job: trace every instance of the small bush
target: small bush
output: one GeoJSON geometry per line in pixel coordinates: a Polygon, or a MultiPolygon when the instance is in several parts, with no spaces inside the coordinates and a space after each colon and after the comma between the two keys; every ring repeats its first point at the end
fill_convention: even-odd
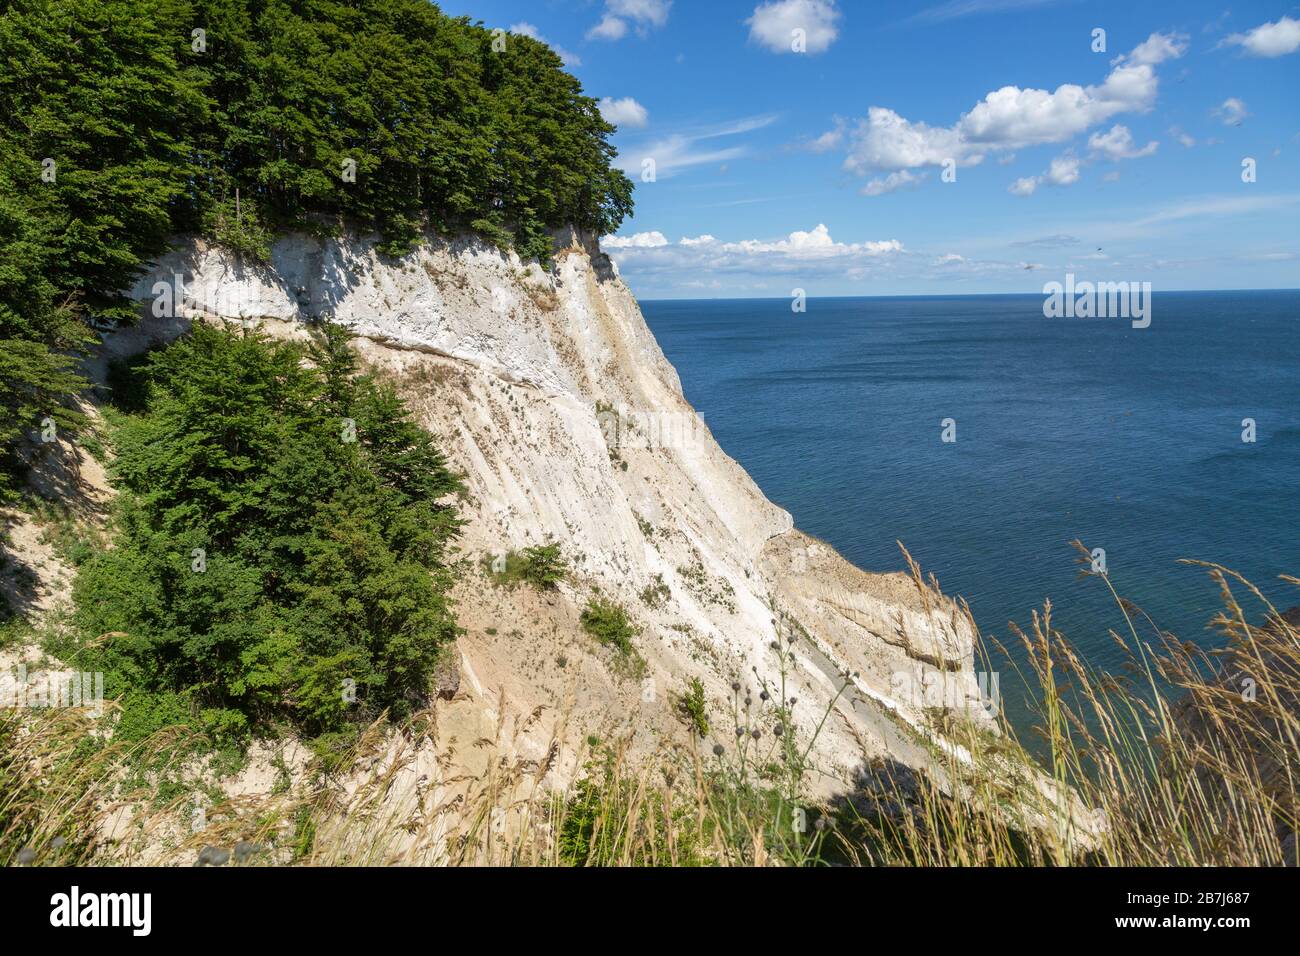
{"type": "Polygon", "coordinates": [[[614,646],[623,654],[630,656],[633,652],[632,640],[638,633],[637,629],[632,625],[625,611],[618,604],[599,598],[594,598],[588,602],[580,617],[580,623],[585,630],[603,644],[614,646]]]}
{"type": "Polygon", "coordinates": [[[269,263],[274,236],[259,218],[255,204],[246,199],[237,204],[233,198],[214,201],[205,214],[202,221],[203,232],[220,244],[258,263],[269,263]]]}
{"type": "Polygon", "coordinates": [[[523,553],[524,564],[522,572],[523,580],[540,590],[554,590],[557,584],[565,578],[568,572],[567,563],[563,557],[558,542],[541,546],[527,547],[523,553]]]}
{"type": "Polygon", "coordinates": [[[661,574],[656,573],[652,582],[641,591],[639,596],[643,603],[652,609],[657,609],[662,607],[671,595],[671,591],[661,574]]]}
{"type": "Polygon", "coordinates": [[[703,685],[699,678],[691,678],[685,691],[678,700],[678,710],[687,723],[692,726],[701,737],[707,736],[709,732],[709,723],[707,717],[707,704],[703,685]]]}
{"type": "Polygon", "coordinates": [[[557,585],[567,576],[569,568],[558,543],[551,543],[546,545],[529,547],[521,551],[511,551],[506,554],[502,565],[499,557],[488,556],[482,561],[486,572],[499,586],[514,586],[520,583],[526,584],[540,591],[554,591],[557,585]]]}

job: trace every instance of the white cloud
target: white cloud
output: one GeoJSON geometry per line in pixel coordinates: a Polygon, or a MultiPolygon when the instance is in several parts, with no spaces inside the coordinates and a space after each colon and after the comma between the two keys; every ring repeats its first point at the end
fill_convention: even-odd
{"type": "Polygon", "coordinates": [[[739,135],[765,127],[776,120],[774,114],[746,118],[716,126],[676,133],[655,141],[621,152],[616,161],[618,167],[635,178],[641,176],[646,160],[653,160],[657,178],[667,178],[685,169],[702,165],[721,164],[746,155],[749,149],[744,145],[709,147],[712,140],[739,135]]]}
{"type": "Polygon", "coordinates": [[[1070,185],[1078,181],[1080,163],[1077,158],[1070,156],[1063,156],[1053,159],[1045,176],[1045,181],[1052,185],[1070,185]]]}
{"type": "Polygon", "coordinates": [[[1300,201],[1300,194],[1276,194],[1263,196],[1230,196],[1208,197],[1181,201],[1140,219],[1131,220],[1131,225],[1140,227],[1192,219],[1201,219],[1218,216],[1234,216],[1266,211],[1278,212],[1282,206],[1293,205],[1300,201]]]}
{"type": "Polygon", "coordinates": [[[803,148],[815,153],[827,152],[838,148],[843,144],[847,129],[847,122],[841,117],[835,117],[833,128],[827,131],[806,144],[803,148]]]}
{"type": "Polygon", "coordinates": [[[606,13],[596,25],[589,29],[585,35],[588,40],[608,40],[612,41],[621,39],[626,35],[629,29],[627,21],[606,13]]]}
{"type": "Polygon", "coordinates": [[[1243,34],[1233,34],[1225,39],[1223,43],[1242,46],[1252,56],[1272,58],[1296,52],[1300,47],[1300,21],[1284,15],[1275,23],[1265,23],[1243,34]]]}
{"type": "Polygon", "coordinates": [[[602,18],[586,34],[587,39],[615,41],[624,38],[633,27],[643,34],[651,28],[663,27],[667,22],[673,0],[606,0],[602,18]]]}
{"type": "Polygon", "coordinates": [[[1116,124],[1106,133],[1096,132],[1089,137],[1088,146],[1093,153],[1114,161],[1139,158],[1151,155],[1157,151],[1158,141],[1151,141],[1145,147],[1137,148],[1129,128],[1121,124],[1116,124]]]}
{"type": "Polygon", "coordinates": [[[833,0],[774,0],[758,5],[746,23],[750,26],[750,39],[776,53],[796,53],[796,30],[802,31],[803,51],[812,54],[823,52],[839,37],[836,22],[841,15],[833,0]]]}
{"type": "Polygon", "coordinates": [[[845,169],[864,175],[873,170],[895,170],[943,164],[950,159],[959,165],[976,165],[989,154],[1046,143],[1063,142],[1123,112],[1145,112],[1154,105],[1158,85],[1153,64],[1181,55],[1186,46],[1177,35],[1153,34],[1113,68],[1100,85],[1063,84],[1054,91],[1006,86],[990,93],[950,127],[936,127],[907,120],[891,109],[870,106],[866,120],[860,120],[850,134],[845,169]]]}
{"type": "Polygon", "coordinates": [[[970,163],[977,162],[983,157],[975,158],[957,129],[931,127],[922,122],[910,122],[892,110],[883,107],[871,106],[866,120],[860,120],[850,135],[848,151],[844,164],[846,169],[862,174],[875,169],[900,169],[928,165],[941,165],[949,158],[970,163]]]}
{"type": "MultiPolygon", "coordinates": [[[[836,241],[824,223],[806,231],[796,231],[783,238],[726,241],[708,234],[660,244],[661,236],[652,232],[636,242],[632,237],[601,241],[626,279],[645,294],[658,293],[680,294],[695,289],[730,295],[742,294],[789,295],[793,289],[805,289],[810,296],[831,288],[845,289],[847,284],[872,283],[866,287],[878,290],[884,284],[907,283],[918,289],[932,289],[935,283],[951,283],[971,279],[1022,282],[1024,270],[1040,266],[1018,258],[996,259],[973,255],[959,244],[924,250],[912,250],[895,238],[848,242],[836,241]]],[[[1048,237],[1052,242],[1078,243],[1070,237],[1048,237]]]]}
{"type": "Polygon", "coordinates": [[[957,128],[972,147],[1012,148],[1065,140],[1119,112],[1146,110],[1154,102],[1157,81],[1150,65],[1116,67],[1100,87],[1064,84],[1054,92],[1008,86],[989,94],[960,120],[957,128]]]}
{"type": "Polygon", "coordinates": [[[1033,194],[1037,188],[1039,181],[1038,177],[1024,177],[1016,180],[1008,187],[1008,192],[1018,196],[1028,196],[1033,194]]]}
{"type": "Polygon", "coordinates": [[[723,250],[753,254],[776,254],[797,258],[851,257],[863,255],[874,256],[901,251],[902,245],[897,239],[853,244],[836,243],[831,237],[825,224],[820,224],[809,232],[793,231],[788,238],[776,241],[744,240],[737,243],[724,243],[719,245],[723,250]]]}
{"type": "Polygon", "coordinates": [[[791,232],[786,238],[723,241],[709,234],[668,243],[659,232],[601,239],[602,247],[612,251],[620,269],[629,268],[641,275],[660,275],[679,285],[681,275],[691,275],[702,279],[714,274],[747,274],[762,278],[785,274],[806,278],[819,276],[860,278],[888,268],[899,257],[907,254],[900,240],[889,239],[849,243],[834,241],[826,224],[819,224],[811,230],[791,232]]]}
{"type": "Polygon", "coordinates": [[[561,59],[564,65],[570,68],[581,65],[582,61],[578,55],[546,40],[532,23],[525,22],[513,24],[509,29],[510,33],[527,36],[549,46],[561,59]]]}
{"type": "Polygon", "coordinates": [[[1174,126],[1169,129],[1169,134],[1174,137],[1184,148],[1193,148],[1196,144],[1197,140],[1180,127],[1174,126]]]}
{"type": "Polygon", "coordinates": [[[901,188],[918,186],[929,178],[929,173],[915,174],[903,169],[890,174],[882,178],[872,178],[862,190],[862,194],[869,196],[879,196],[901,188]]]}
{"type": "Polygon", "coordinates": [[[1007,189],[1014,195],[1025,197],[1033,194],[1040,185],[1067,186],[1075,183],[1079,180],[1080,160],[1072,155],[1063,155],[1053,159],[1045,172],[1037,177],[1026,177],[1015,180],[1007,189]]]}
{"type": "Polygon", "coordinates": [[[1172,33],[1168,34],[1154,33],[1127,55],[1122,55],[1113,60],[1113,64],[1127,63],[1131,65],[1146,65],[1155,66],[1167,60],[1179,58],[1186,52],[1188,45],[1188,37],[1183,34],[1172,33]]]}
{"type": "Polygon", "coordinates": [[[1222,120],[1225,125],[1232,126],[1239,126],[1249,114],[1243,101],[1234,97],[1229,97],[1211,114],[1222,120]]]}
{"type": "Polygon", "coordinates": [[[608,122],[617,126],[635,128],[644,128],[648,122],[648,111],[631,96],[616,100],[609,97],[603,97],[599,102],[599,108],[603,118],[608,122]]]}
{"type": "Polygon", "coordinates": [[[626,237],[616,236],[607,237],[602,240],[602,245],[609,249],[634,249],[655,248],[668,245],[670,241],[659,231],[648,231],[634,234],[626,237]]]}
{"type": "Polygon", "coordinates": [[[1055,0],[949,0],[949,2],[923,10],[911,17],[910,21],[925,23],[937,23],[972,15],[1008,12],[1014,10],[1049,4],[1055,0]]]}

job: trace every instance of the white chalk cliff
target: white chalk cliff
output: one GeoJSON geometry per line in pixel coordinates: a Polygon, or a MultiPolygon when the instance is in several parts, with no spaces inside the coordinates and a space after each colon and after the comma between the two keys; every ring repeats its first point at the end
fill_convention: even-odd
{"type": "MultiPolygon", "coordinates": [[[[775,628],[802,630],[792,682],[796,721],[807,735],[849,673],[849,684],[817,741],[818,788],[836,791],[867,758],[887,756],[916,767],[947,746],[924,711],[936,701],[984,721],[972,659],[972,632],[950,602],[923,595],[909,575],[865,573],[794,528],[790,514],[770,502],[740,466],[721,449],[683,396],[678,376],[660,349],[615,266],[590,239],[569,234],[549,271],[471,239],[432,240],[399,261],[379,256],[371,239],[318,240],[292,234],[276,243],[270,267],[249,267],[219,248],[189,241],[159,261],[133,292],[147,309],[160,288],[182,276],[181,320],[152,319],[107,339],[105,355],[121,354],[172,335],[197,316],[258,321],[276,334],[301,335],[304,318],[327,313],[353,331],[366,362],[392,378],[466,480],[465,530],[460,543],[469,565],[455,596],[462,625],[460,693],[439,707],[468,735],[504,707],[524,715],[540,705],[566,715],[573,737],[637,727],[644,741],[686,733],[674,712],[674,695],[691,676],[704,681],[717,739],[733,735],[729,704],[733,679],[757,695],[757,676],[776,682],[775,628]],[[559,541],[575,572],[554,596],[494,587],[478,567],[480,557],[551,540],[559,541]],[[623,605],[641,630],[634,644],[646,663],[645,674],[632,677],[577,624],[580,611],[596,590],[623,605]]],[[[540,750],[548,737],[540,730],[520,746],[540,750]]]]}

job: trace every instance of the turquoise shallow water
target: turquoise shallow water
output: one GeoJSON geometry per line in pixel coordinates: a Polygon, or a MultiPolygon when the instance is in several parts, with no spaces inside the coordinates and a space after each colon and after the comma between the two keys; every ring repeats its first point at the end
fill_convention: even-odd
{"type": "MultiPolygon", "coordinates": [[[[1300,576],[1300,290],[1155,294],[1151,327],[1137,330],[1124,320],[1044,319],[1041,296],[908,297],[810,300],[806,314],[792,314],[789,300],[645,301],[642,310],[666,354],[679,371],[687,397],[708,423],[718,441],[802,527],[868,570],[900,569],[899,539],[948,592],[967,598],[983,631],[1006,641],[1008,620],[1027,625],[1031,610],[1050,597],[1059,627],[1099,666],[1117,668],[1121,659],[1106,631],[1124,624],[1100,581],[1080,578],[1072,538],[1104,550],[1113,582],[1161,626],[1185,639],[1214,643],[1206,624],[1218,605],[1216,590],[1203,571],[1177,563],[1181,557],[1216,561],[1244,573],[1283,607],[1300,604],[1300,590],[1276,580],[1280,572],[1300,576]],[[940,422],[956,419],[957,442],[942,443],[940,422]],[[1242,442],[1244,418],[1257,422],[1257,442],[1242,442]]],[[[1023,709],[1003,676],[1003,694],[1013,718],[1023,709]]]]}

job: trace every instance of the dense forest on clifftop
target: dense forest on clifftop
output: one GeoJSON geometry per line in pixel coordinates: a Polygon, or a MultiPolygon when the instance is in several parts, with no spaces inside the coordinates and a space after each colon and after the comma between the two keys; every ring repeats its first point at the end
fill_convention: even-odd
{"type": "Polygon", "coordinates": [[[611,127],[545,44],[445,15],[425,0],[14,0],[0,11],[0,436],[0,494],[20,467],[19,445],[49,417],[64,434],[81,424],[67,400],[80,386],[73,353],[91,341],[90,325],[133,321],[136,307],[122,295],[143,265],[165,250],[169,236],[201,232],[255,259],[266,259],[274,233],[288,228],[336,233],[344,224],[381,233],[384,251],[400,255],[426,230],[473,230],[532,259],[549,257],[551,228],[573,225],[600,233],[614,232],[632,207],[632,182],[612,166],[611,127]]]}

